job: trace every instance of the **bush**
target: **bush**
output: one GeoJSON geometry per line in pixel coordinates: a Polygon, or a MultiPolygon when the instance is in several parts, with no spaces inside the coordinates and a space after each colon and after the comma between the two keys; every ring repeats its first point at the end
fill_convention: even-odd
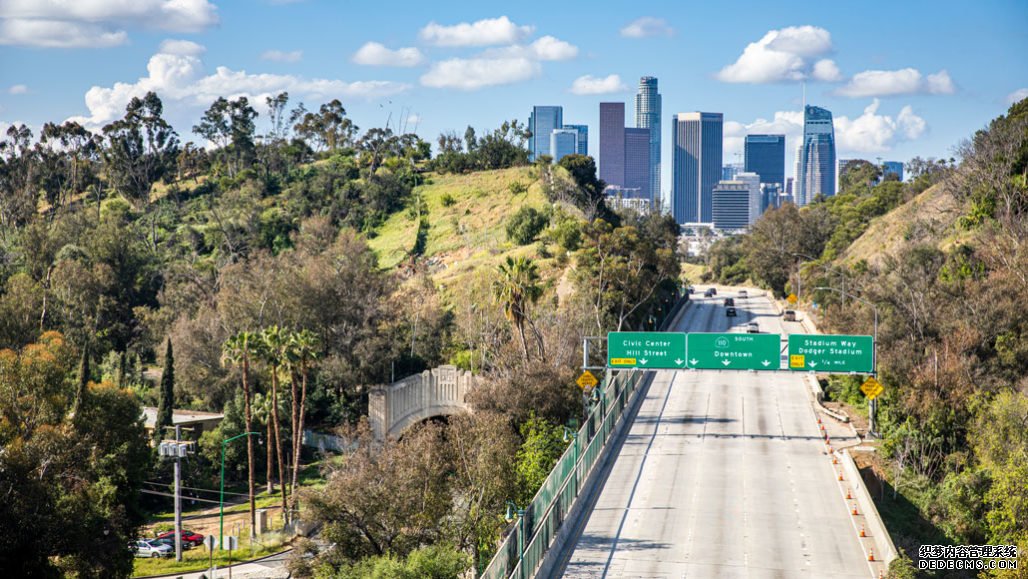
{"type": "Polygon", "coordinates": [[[535,209],[530,207],[522,207],[509,219],[505,229],[509,240],[519,245],[525,245],[533,241],[538,234],[546,227],[548,220],[547,216],[535,209]]]}
{"type": "Polygon", "coordinates": [[[443,207],[448,207],[453,206],[456,202],[455,198],[449,193],[446,193],[441,196],[440,200],[443,207]]]}

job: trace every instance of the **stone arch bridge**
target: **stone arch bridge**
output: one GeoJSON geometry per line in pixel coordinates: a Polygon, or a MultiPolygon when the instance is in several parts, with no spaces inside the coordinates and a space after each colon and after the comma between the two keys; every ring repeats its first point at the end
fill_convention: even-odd
{"type": "Polygon", "coordinates": [[[431,417],[451,415],[471,410],[466,401],[467,394],[475,387],[479,379],[466,371],[462,371],[451,365],[444,365],[403,379],[389,385],[374,387],[369,396],[369,421],[376,439],[397,438],[410,426],[431,417]]]}

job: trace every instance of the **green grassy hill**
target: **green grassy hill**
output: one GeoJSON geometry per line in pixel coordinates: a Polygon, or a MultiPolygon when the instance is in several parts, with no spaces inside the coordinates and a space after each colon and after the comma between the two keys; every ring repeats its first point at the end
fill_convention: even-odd
{"type": "Polygon", "coordinates": [[[508,217],[525,205],[541,210],[548,205],[532,167],[519,167],[509,169],[478,172],[460,175],[428,173],[425,184],[415,189],[414,196],[421,204],[420,218],[414,208],[391,215],[368,243],[377,254],[381,268],[393,268],[405,261],[418,243],[419,229],[424,237],[422,254],[434,278],[441,283],[450,283],[479,268],[500,263],[507,255],[530,255],[536,252],[535,245],[517,246],[507,240],[505,225],[508,217]],[[528,187],[527,192],[516,194],[511,192],[510,184],[518,182],[528,187]]]}

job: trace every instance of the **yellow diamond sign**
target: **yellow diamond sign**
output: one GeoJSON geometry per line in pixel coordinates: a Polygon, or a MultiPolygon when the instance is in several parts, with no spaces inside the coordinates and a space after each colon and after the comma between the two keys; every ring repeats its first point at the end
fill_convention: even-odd
{"type": "Polygon", "coordinates": [[[593,387],[598,384],[598,380],[592,373],[587,370],[575,381],[580,387],[584,389],[593,387]]]}
{"type": "Polygon", "coordinates": [[[798,300],[797,296],[796,295],[791,293],[786,299],[791,304],[796,304],[798,300]]]}
{"type": "Polygon", "coordinates": [[[873,400],[877,397],[884,391],[884,387],[873,377],[869,377],[861,386],[860,388],[869,399],[873,400]]]}

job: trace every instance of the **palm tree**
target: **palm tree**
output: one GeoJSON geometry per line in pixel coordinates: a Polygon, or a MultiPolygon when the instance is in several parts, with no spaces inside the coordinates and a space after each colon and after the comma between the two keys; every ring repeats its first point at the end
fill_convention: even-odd
{"type": "Polygon", "coordinates": [[[294,430],[293,445],[292,500],[294,510],[297,495],[298,471],[301,452],[305,412],[305,404],[307,385],[310,367],[319,355],[319,339],[316,334],[308,330],[303,330],[290,336],[291,361],[299,371],[301,378],[301,390],[298,407],[295,403],[296,398],[294,381],[294,416],[298,414],[298,422],[294,430]]]}
{"type": "Polygon", "coordinates": [[[287,343],[287,334],[276,325],[263,329],[260,335],[263,346],[261,350],[262,356],[269,367],[271,376],[271,407],[274,438],[279,475],[280,489],[285,523],[289,522],[289,515],[287,507],[285,467],[280,430],[278,412],[278,389],[279,377],[278,373],[283,364],[284,354],[284,349],[287,343]]]}
{"type": "Polygon", "coordinates": [[[493,287],[495,301],[502,305],[505,317],[511,322],[518,331],[526,362],[530,359],[525,334],[525,324],[528,319],[528,309],[529,305],[536,302],[542,294],[537,267],[532,260],[524,257],[513,258],[508,256],[505,262],[498,266],[500,278],[494,282],[493,287]]]}
{"type": "Polygon", "coordinates": [[[271,397],[260,393],[255,393],[253,402],[254,418],[260,423],[264,423],[266,427],[266,481],[266,492],[270,495],[274,492],[273,487],[273,480],[274,458],[272,445],[273,441],[271,397]]]}
{"type": "MultiPolygon", "coordinates": [[[[223,345],[222,364],[228,363],[240,366],[242,375],[242,385],[244,396],[244,415],[246,432],[252,432],[252,420],[251,393],[249,381],[250,358],[256,349],[255,345],[258,339],[253,332],[243,331],[229,338],[223,345]]],[[[253,438],[247,435],[248,479],[250,514],[250,531],[252,537],[255,531],[255,487],[253,438]]]]}

